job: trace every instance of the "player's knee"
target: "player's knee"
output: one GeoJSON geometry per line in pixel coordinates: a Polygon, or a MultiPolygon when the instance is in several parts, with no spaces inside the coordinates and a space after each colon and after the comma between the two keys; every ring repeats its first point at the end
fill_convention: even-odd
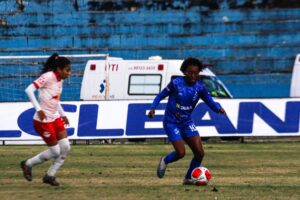
{"type": "Polygon", "coordinates": [[[69,153],[71,149],[71,147],[69,143],[68,144],[64,146],[64,152],[69,153]]]}
{"type": "Polygon", "coordinates": [[[65,138],[61,140],[60,139],[59,143],[61,151],[62,156],[63,155],[67,155],[71,149],[70,143],[69,142],[67,138],[65,138]]]}
{"type": "Polygon", "coordinates": [[[176,155],[178,159],[180,159],[184,157],[185,155],[185,150],[179,150],[181,151],[176,151],[176,155]]]}
{"type": "Polygon", "coordinates": [[[53,158],[55,158],[59,156],[61,151],[59,145],[57,145],[49,147],[49,149],[53,158]]]}
{"type": "Polygon", "coordinates": [[[71,148],[70,143],[68,143],[66,150],[68,152],[70,152],[71,148]]]}
{"type": "Polygon", "coordinates": [[[70,144],[64,144],[66,145],[62,145],[61,148],[61,154],[68,154],[71,149],[71,148],[70,144]]]}
{"type": "Polygon", "coordinates": [[[200,155],[202,159],[205,155],[205,152],[203,151],[201,151],[200,155]]]}
{"type": "Polygon", "coordinates": [[[204,151],[201,151],[199,152],[195,155],[194,156],[195,159],[200,162],[202,161],[205,155],[204,151]]]}

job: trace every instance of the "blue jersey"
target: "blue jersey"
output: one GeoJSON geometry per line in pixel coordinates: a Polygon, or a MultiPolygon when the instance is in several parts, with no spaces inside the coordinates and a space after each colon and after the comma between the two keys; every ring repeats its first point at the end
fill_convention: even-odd
{"type": "Polygon", "coordinates": [[[191,120],[191,115],[200,98],[214,111],[218,113],[221,108],[221,106],[213,100],[211,96],[203,84],[199,81],[192,85],[187,84],[184,77],[179,77],[174,79],[157,95],[152,104],[151,109],[155,109],[161,100],[168,96],[169,96],[167,106],[165,111],[164,122],[171,123],[178,123],[183,124],[191,120]]]}

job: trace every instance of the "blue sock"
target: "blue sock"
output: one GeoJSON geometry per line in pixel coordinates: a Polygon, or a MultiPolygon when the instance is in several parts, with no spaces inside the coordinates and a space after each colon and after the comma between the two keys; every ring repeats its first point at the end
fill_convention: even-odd
{"type": "Polygon", "coordinates": [[[170,153],[164,158],[164,162],[167,164],[177,161],[178,159],[176,152],[177,151],[174,151],[170,153]]]}
{"type": "Polygon", "coordinates": [[[185,176],[186,179],[191,179],[191,174],[194,168],[195,169],[197,166],[198,168],[201,164],[201,163],[193,158],[190,163],[189,169],[188,170],[185,176]]]}

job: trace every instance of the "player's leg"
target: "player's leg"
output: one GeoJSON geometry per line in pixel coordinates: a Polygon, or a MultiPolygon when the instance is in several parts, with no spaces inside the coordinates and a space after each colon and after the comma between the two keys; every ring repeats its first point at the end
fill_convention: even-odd
{"type": "Polygon", "coordinates": [[[191,121],[182,129],[184,139],[185,141],[191,149],[194,155],[190,163],[190,165],[186,173],[185,178],[183,184],[185,184],[189,185],[191,181],[191,173],[193,169],[200,166],[204,156],[204,150],[202,144],[201,139],[198,132],[196,127],[192,121],[191,121]]]}
{"type": "Polygon", "coordinates": [[[175,150],[171,152],[165,156],[161,158],[157,169],[157,175],[159,178],[163,178],[164,175],[168,164],[176,161],[184,157],[185,153],[184,141],[182,140],[175,140],[177,141],[173,141],[172,144],[175,150]]]}
{"type": "Polygon", "coordinates": [[[35,129],[43,139],[46,143],[48,147],[48,149],[40,153],[33,157],[23,161],[20,163],[23,173],[24,178],[29,181],[33,180],[32,179],[32,167],[38,164],[40,164],[50,159],[58,157],[60,153],[60,148],[57,141],[54,129],[53,128],[52,123],[43,123],[35,121],[34,120],[34,125],[35,129]]]}
{"type": "Polygon", "coordinates": [[[164,127],[167,135],[168,135],[168,139],[172,144],[173,146],[175,151],[170,152],[170,153],[165,156],[161,158],[157,169],[157,176],[161,179],[164,175],[168,164],[176,161],[184,157],[185,153],[184,141],[182,139],[180,132],[180,130],[176,125],[172,124],[164,123],[164,127]]]}
{"type": "Polygon", "coordinates": [[[184,141],[182,140],[175,140],[177,141],[173,141],[172,144],[174,148],[175,151],[172,152],[167,155],[164,160],[166,164],[168,164],[176,161],[184,157],[185,155],[185,150],[184,141]]]}
{"type": "MultiPolygon", "coordinates": [[[[64,163],[65,159],[71,148],[70,145],[69,141],[67,137],[60,138],[58,142],[60,147],[61,152],[60,154],[54,161],[48,170],[46,176],[50,176],[55,177],[56,174],[59,169],[64,163]]],[[[66,131],[62,131],[64,132],[60,132],[59,135],[63,136],[64,134],[65,136],[67,135],[66,131]]]]}
{"type": "Polygon", "coordinates": [[[200,136],[192,136],[194,137],[186,138],[185,140],[188,145],[191,149],[193,153],[194,157],[192,159],[190,163],[189,169],[188,169],[185,177],[186,179],[190,179],[191,178],[191,174],[192,170],[201,165],[204,155],[204,151],[200,136]]]}
{"type": "Polygon", "coordinates": [[[55,130],[57,133],[58,144],[60,148],[60,155],[57,157],[49,168],[46,174],[43,179],[43,182],[54,186],[58,186],[60,184],[56,181],[56,177],[55,176],[60,167],[64,164],[65,159],[71,148],[70,145],[69,141],[67,137],[67,133],[64,127],[64,126],[63,122],[59,119],[58,118],[55,122],[55,130]]]}

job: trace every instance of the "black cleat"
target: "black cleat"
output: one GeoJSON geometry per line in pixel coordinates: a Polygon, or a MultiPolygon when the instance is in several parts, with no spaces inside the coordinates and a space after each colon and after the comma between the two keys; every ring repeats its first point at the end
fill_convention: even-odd
{"type": "Polygon", "coordinates": [[[56,181],[56,177],[52,176],[45,175],[43,178],[43,183],[50,184],[52,186],[60,186],[60,184],[56,181]]]}
{"type": "Polygon", "coordinates": [[[186,177],[183,181],[183,185],[195,185],[194,181],[191,179],[186,179],[186,177]]]}
{"type": "Polygon", "coordinates": [[[27,166],[26,164],[26,160],[22,161],[21,160],[20,166],[23,172],[23,174],[24,178],[28,181],[32,181],[32,167],[27,166]]]}

